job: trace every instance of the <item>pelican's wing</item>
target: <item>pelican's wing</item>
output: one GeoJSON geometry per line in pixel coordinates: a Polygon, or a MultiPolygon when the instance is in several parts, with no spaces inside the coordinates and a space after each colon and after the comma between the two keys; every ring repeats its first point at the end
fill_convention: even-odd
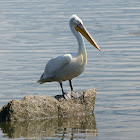
{"type": "Polygon", "coordinates": [[[40,82],[38,83],[42,84],[46,82],[46,78],[49,77],[50,77],[56,72],[59,70],[60,70],[69,63],[72,59],[72,58],[71,54],[66,54],[62,56],[59,56],[48,61],[48,63],[46,65],[45,70],[41,77],[39,78],[41,79],[36,82],[40,82]]]}
{"type": "Polygon", "coordinates": [[[46,65],[45,69],[44,74],[48,76],[51,74],[52,74],[61,69],[66,65],[72,60],[72,58],[71,54],[64,54],[66,55],[55,57],[57,58],[54,58],[49,61],[48,62],[46,65]]]}

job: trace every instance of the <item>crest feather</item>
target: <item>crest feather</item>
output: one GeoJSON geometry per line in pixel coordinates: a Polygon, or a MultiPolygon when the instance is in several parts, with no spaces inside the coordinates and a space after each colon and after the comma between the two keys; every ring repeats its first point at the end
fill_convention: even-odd
{"type": "Polygon", "coordinates": [[[74,19],[77,20],[83,24],[82,20],[75,14],[73,14],[70,19],[74,19]]]}

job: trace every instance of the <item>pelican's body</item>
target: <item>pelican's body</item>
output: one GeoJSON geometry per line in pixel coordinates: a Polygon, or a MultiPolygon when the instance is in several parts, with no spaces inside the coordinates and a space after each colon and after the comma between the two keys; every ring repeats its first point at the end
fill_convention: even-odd
{"type": "Polygon", "coordinates": [[[38,82],[41,84],[47,82],[51,82],[56,81],[60,83],[63,95],[65,94],[63,90],[62,82],[68,80],[69,80],[71,89],[72,91],[73,89],[71,81],[74,78],[80,75],[84,70],[87,63],[87,54],[83,38],[82,38],[81,34],[93,45],[99,50],[101,50],[100,49],[92,38],[84,27],[82,22],[80,18],[78,16],[74,15],[72,15],[72,16],[69,23],[70,27],[78,42],[78,51],[76,57],[74,57],[70,54],[66,54],[62,56],[59,56],[50,60],[46,65],[45,70],[40,79],[38,82]]]}
{"type": "Polygon", "coordinates": [[[45,72],[43,74],[42,81],[43,79],[42,83],[47,82],[51,82],[56,81],[60,82],[68,80],[72,80],[75,77],[79,76],[84,70],[86,63],[86,58],[84,58],[82,54],[79,56],[75,58],[73,58],[71,54],[66,54],[63,56],[59,56],[50,60],[47,64],[45,68],[45,72]]]}

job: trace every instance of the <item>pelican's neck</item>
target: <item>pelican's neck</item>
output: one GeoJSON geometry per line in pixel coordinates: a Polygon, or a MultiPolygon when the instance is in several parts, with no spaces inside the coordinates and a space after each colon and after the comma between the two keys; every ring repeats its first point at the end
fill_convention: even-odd
{"type": "Polygon", "coordinates": [[[78,50],[77,56],[79,56],[81,54],[86,55],[86,50],[84,40],[80,33],[76,31],[73,25],[71,23],[70,26],[72,32],[75,36],[78,42],[78,47],[79,45],[78,50]]]}

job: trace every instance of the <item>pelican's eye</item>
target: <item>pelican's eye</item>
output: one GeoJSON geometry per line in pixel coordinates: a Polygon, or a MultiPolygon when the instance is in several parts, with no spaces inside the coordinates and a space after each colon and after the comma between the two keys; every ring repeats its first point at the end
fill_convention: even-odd
{"type": "Polygon", "coordinates": [[[81,22],[79,21],[77,21],[77,25],[81,25],[81,22]]]}
{"type": "Polygon", "coordinates": [[[83,26],[82,25],[80,22],[76,25],[79,27],[83,26]]]}
{"type": "Polygon", "coordinates": [[[80,24],[80,23],[76,18],[74,21],[75,26],[76,25],[80,24]]]}

